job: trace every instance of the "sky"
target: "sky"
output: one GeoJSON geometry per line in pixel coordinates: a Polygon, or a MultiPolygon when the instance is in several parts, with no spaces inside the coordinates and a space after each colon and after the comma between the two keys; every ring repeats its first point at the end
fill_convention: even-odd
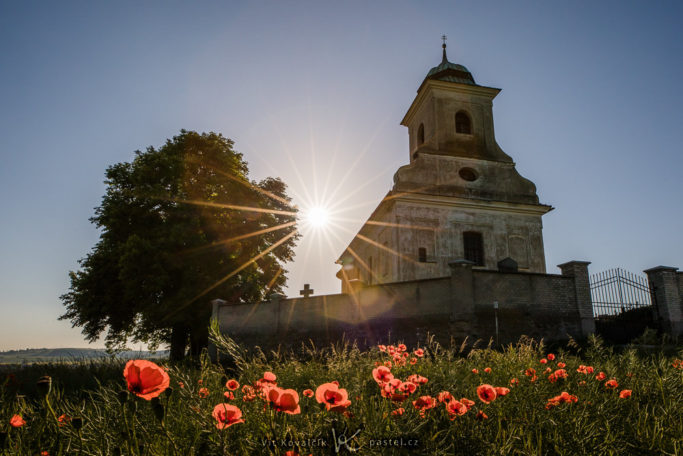
{"type": "Polygon", "coordinates": [[[289,265],[287,296],[296,296],[306,282],[319,294],[339,293],[336,259],[392,185],[394,172],[409,161],[407,130],[399,124],[429,69],[441,62],[441,34],[448,35],[448,60],[468,67],[478,84],[503,89],[493,102],[497,143],[516,161],[518,171],[536,184],[540,201],[556,208],[543,218],[547,272],[560,273],[555,265],[572,260],[589,260],[591,274],[617,266],[637,273],[660,264],[683,268],[683,172],[683,100],[680,84],[683,79],[683,2],[583,1],[419,2],[415,1],[91,2],[0,1],[0,350],[46,347],[87,347],[79,329],[56,319],[66,310],[58,297],[69,289],[68,274],[98,241],[99,231],[88,221],[105,192],[104,173],[108,166],[133,159],[135,150],[161,145],[182,129],[219,132],[231,139],[249,164],[251,179],[280,176],[299,207],[334,206],[335,224],[323,232],[310,232],[300,240],[295,261],[289,265]]]}

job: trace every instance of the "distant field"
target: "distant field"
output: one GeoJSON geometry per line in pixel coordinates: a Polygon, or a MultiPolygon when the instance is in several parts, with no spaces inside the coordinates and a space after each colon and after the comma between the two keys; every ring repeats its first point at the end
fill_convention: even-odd
{"type": "MultiPolygon", "coordinates": [[[[53,362],[96,359],[113,357],[103,349],[73,348],[40,348],[38,349],[14,350],[0,352],[0,365],[5,364],[29,364],[41,362],[53,362]]],[[[125,351],[112,356],[120,359],[143,358],[162,358],[168,356],[168,351],[161,351],[154,353],[146,351],[125,351]]]]}

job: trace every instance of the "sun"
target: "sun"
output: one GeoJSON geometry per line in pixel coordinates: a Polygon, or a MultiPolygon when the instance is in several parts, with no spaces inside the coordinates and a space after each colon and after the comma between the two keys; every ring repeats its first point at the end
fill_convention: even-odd
{"type": "Polygon", "coordinates": [[[325,228],[329,224],[330,220],[330,216],[329,212],[325,207],[319,206],[315,206],[308,209],[305,213],[305,220],[311,227],[319,229],[325,228]]]}

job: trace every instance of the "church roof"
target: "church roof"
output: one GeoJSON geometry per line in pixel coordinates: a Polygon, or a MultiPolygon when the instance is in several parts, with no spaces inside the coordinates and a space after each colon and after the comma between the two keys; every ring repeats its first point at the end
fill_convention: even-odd
{"type": "Polygon", "coordinates": [[[429,79],[473,85],[477,85],[471,73],[465,66],[449,62],[446,55],[446,48],[444,43],[443,48],[443,55],[442,62],[437,66],[430,69],[425,79],[425,80],[429,79]]]}

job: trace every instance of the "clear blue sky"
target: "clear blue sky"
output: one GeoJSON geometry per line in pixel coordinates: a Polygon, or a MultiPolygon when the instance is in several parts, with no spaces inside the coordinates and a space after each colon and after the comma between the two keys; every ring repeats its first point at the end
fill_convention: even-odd
{"type": "Polygon", "coordinates": [[[288,295],[294,296],[305,282],[319,293],[339,292],[334,260],[391,186],[394,170],[408,162],[407,131],[399,124],[427,71],[441,61],[440,34],[448,35],[449,60],[466,65],[480,84],[504,89],[493,103],[497,142],[516,161],[519,172],[536,183],[541,201],[557,208],[543,218],[548,272],[558,272],[554,265],[576,259],[592,261],[591,272],[618,266],[637,272],[661,264],[683,268],[683,125],[681,85],[683,78],[683,2],[547,2],[453,2],[382,1],[368,2],[62,2],[2,1],[0,9],[0,350],[30,347],[86,346],[78,330],[56,319],[64,311],[58,297],[68,289],[68,274],[96,243],[99,234],[88,221],[104,192],[104,170],[111,164],[132,159],[134,150],[160,145],[182,129],[220,132],[234,141],[249,163],[252,177],[281,176],[302,206],[310,197],[341,202],[343,229],[334,230],[330,244],[313,235],[301,239],[296,262],[290,266],[288,295]]]}

